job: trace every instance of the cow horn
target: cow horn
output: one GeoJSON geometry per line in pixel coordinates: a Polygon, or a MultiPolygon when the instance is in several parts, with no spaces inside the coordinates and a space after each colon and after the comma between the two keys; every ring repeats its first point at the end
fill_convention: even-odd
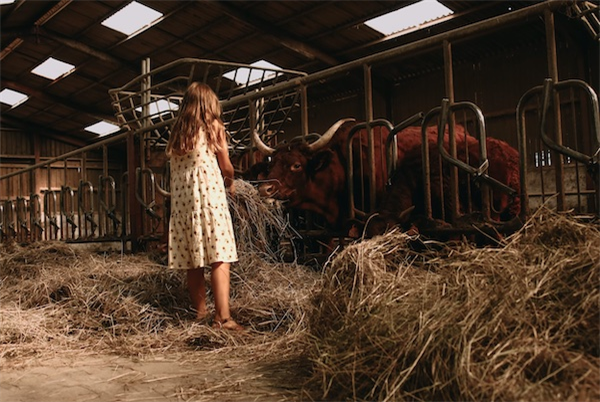
{"type": "Polygon", "coordinates": [[[271,155],[274,153],[275,149],[268,146],[262,141],[256,130],[252,130],[252,135],[253,141],[258,150],[266,156],[271,155]]]}
{"type": "Polygon", "coordinates": [[[347,122],[355,121],[355,118],[348,118],[344,119],[341,119],[332,125],[320,138],[309,145],[309,150],[313,152],[318,150],[325,146],[331,139],[335,133],[336,133],[340,126],[347,122]]]}

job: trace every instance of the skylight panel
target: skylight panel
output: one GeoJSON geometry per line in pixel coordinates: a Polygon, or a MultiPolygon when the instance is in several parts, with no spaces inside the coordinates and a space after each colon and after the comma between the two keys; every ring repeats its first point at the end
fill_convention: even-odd
{"type": "Polygon", "coordinates": [[[6,88],[0,92],[0,102],[10,105],[11,107],[15,107],[26,101],[28,99],[28,95],[24,94],[20,92],[6,88]]]}
{"type": "Polygon", "coordinates": [[[49,79],[54,80],[62,76],[64,76],[74,71],[75,67],[74,65],[55,59],[50,57],[31,71],[33,73],[49,79]]]}
{"type": "Polygon", "coordinates": [[[223,75],[224,77],[236,82],[238,85],[251,85],[260,81],[271,79],[277,75],[277,71],[265,71],[262,69],[278,70],[282,70],[281,67],[275,65],[265,60],[260,60],[249,65],[260,69],[251,69],[244,67],[231,71],[223,75]]]}
{"type": "MultiPolygon", "coordinates": [[[[153,102],[148,103],[149,109],[149,114],[152,116],[156,115],[160,115],[172,112],[178,110],[179,106],[177,104],[168,101],[164,99],[160,99],[153,102]]],[[[138,107],[135,111],[142,112],[142,107],[138,107]]]]}
{"type": "Polygon", "coordinates": [[[386,36],[412,28],[417,28],[425,23],[434,21],[453,14],[453,11],[441,4],[436,0],[423,0],[392,12],[372,19],[365,22],[366,25],[380,32],[386,36]]]}
{"type": "Polygon", "coordinates": [[[134,1],[129,4],[102,22],[101,24],[107,27],[129,36],[151,26],[159,20],[163,15],[163,14],[151,8],[134,1]]]}
{"type": "Polygon", "coordinates": [[[117,125],[104,121],[100,121],[85,128],[85,130],[99,135],[101,136],[110,134],[115,132],[121,129],[117,125]]]}

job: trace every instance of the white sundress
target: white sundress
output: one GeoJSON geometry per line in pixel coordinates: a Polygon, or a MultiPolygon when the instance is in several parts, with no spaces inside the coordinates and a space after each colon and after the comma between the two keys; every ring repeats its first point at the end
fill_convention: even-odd
{"type": "Polygon", "coordinates": [[[170,173],[171,209],[169,228],[169,242],[168,267],[174,269],[186,269],[206,267],[215,262],[234,262],[238,260],[234,232],[223,179],[216,155],[208,149],[205,136],[201,135],[199,143],[195,150],[182,156],[175,155],[171,157],[170,173]]]}

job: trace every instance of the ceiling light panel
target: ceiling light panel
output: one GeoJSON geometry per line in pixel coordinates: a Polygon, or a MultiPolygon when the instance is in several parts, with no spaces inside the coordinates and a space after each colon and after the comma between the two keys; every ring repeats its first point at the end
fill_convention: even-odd
{"type": "Polygon", "coordinates": [[[423,0],[389,13],[372,19],[365,22],[366,25],[380,32],[386,36],[412,28],[416,28],[425,23],[434,21],[453,14],[453,11],[435,0],[423,0]]]}
{"type": "Polygon", "coordinates": [[[28,95],[24,94],[20,92],[5,88],[0,93],[0,102],[7,104],[13,107],[15,107],[26,101],[28,99],[28,95]]]}
{"type": "Polygon", "coordinates": [[[102,22],[101,24],[107,27],[129,36],[151,26],[159,20],[163,15],[163,14],[151,8],[134,1],[129,4],[102,22]]]}
{"type": "Polygon", "coordinates": [[[85,130],[99,135],[101,136],[110,134],[119,131],[120,127],[111,123],[104,121],[100,121],[85,128],[85,130]]]}
{"type": "Polygon", "coordinates": [[[60,77],[65,76],[69,74],[74,71],[75,67],[74,65],[55,59],[51,57],[45,61],[32,70],[31,72],[35,74],[49,79],[54,80],[60,77]]]}

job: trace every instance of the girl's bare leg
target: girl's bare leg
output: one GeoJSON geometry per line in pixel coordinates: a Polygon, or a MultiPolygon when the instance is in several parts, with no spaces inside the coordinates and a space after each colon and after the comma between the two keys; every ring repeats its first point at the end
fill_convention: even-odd
{"type": "Polygon", "coordinates": [[[211,276],[211,286],[213,294],[215,306],[215,321],[221,321],[230,317],[230,308],[229,304],[230,298],[230,263],[217,262],[210,265],[212,269],[211,276]]]}
{"type": "Polygon", "coordinates": [[[197,312],[196,319],[201,319],[205,318],[207,314],[206,297],[206,285],[204,273],[204,268],[200,268],[196,269],[187,269],[187,286],[192,301],[193,307],[197,312]]]}
{"type": "Polygon", "coordinates": [[[217,262],[210,265],[212,269],[211,276],[211,284],[215,305],[215,316],[214,320],[216,324],[225,329],[239,330],[244,329],[231,318],[230,307],[230,263],[221,262],[217,262]]]}

